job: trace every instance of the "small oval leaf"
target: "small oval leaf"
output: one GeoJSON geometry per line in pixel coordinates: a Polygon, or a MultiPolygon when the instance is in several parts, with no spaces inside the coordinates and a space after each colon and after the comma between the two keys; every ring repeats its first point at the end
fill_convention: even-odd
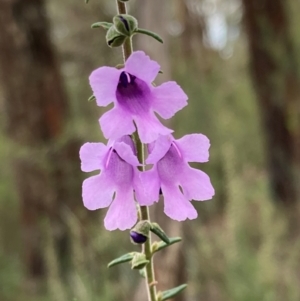
{"type": "Polygon", "coordinates": [[[135,33],[139,33],[144,34],[150,36],[156,40],[161,43],[163,43],[163,39],[157,34],[151,31],[145,29],[137,28],[135,31],[135,33]]]}
{"type": "Polygon", "coordinates": [[[114,67],[119,70],[119,69],[123,69],[125,65],[123,64],[118,64],[114,67]]]}
{"type": "Polygon", "coordinates": [[[97,23],[93,23],[91,26],[92,29],[96,28],[100,28],[101,27],[107,30],[113,25],[112,23],[108,22],[95,22],[97,23]]]}
{"type": "Polygon", "coordinates": [[[137,262],[132,262],[132,267],[130,268],[135,269],[139,270],[144,268],[149,262],[149,260],[144,259],[146,260],[141,260],[137,262]]]}
{"type": "Polygon", "coordinates": [[[133,258],[135,254],[135,252],[131,252],[133,253],[128,253],[121,256],[113,260],[108,264],[108,268],[112,267],[119,264],[131,261],[133,258]]]}
{"type": "Polygon", "coordinates": [[[145,254],[143,253],[135,253],[131,263],[132,266],[130,267],[133,269],[143,269],[149,262],[149,260],[147,260],[145,254]]]}
{"type": "Polygon", "coordinates": [[[96,100],[95,96],[93,95],[89,97],[88,100],[90,102],[96,100]]]}
{"type": "Polygon", "coordinates": [[[173,244],[181,241],[183,239],[180,237],[172,237],[174,238],[169,238],[169,242],[168,244],[162,241],[158,243],[153,243],[152,248],[152,253],[158,252],[159,251],[173,244]]]}
{"type": "Polygon", "coordinates": [[[166,243],[169,244],[170,241],[168,237],[161,227],[156,223],[151,223],[151,227],[150,230],[166,243]]]}
{"type": "Polygon", "coordinates": [[[145,269],[141,269],[140,268],[139,273],[142,278],[146,278],[146,276],[145,269]]]}
{"type": "Polygon", "coordinates": [[[187,284],[183,284],[181,285],[166,291],[160,293],[160,297],[159,300],[162,301],[167,300],[172,298],[178,294],[182,291],[187,287],[187,284]]]}

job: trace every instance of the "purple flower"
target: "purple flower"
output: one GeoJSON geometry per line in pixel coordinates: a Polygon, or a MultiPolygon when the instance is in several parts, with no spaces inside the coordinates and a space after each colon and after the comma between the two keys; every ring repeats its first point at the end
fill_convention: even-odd
{"type": "Polygon", "coordinates": [[[85,172],[90,172],[96,170],[101,170],[100,175],[91,176],[83,182],[82,192],[83,202],[85,207],[90,210],[95,210],[101,208],[110,207],[104,220],[105,227],[109,230],[113,230],[118,229],[123,230],[131,228],[137,222],[137,212],[134,197],[134,189],[138,194],[142,186],[140,182],[139,172],[137,168],[139,164],[138,160],[135,154],[133,143],[129,136],[127,136],[114,142],[110,142],[108,146],[101,143],[86,143],[80,148],[81,169],[85,172]]]}
{"type": "Polygon", "coordinates": [[[160,69],[159,64],[151,60],[143,51],[136,51],[127,60],[123,69],[118,69],[110,67],[101,67],[92,72],[90,79],[90,84],[97,102],[98,106],[106,106],[113,102],[115,106],[103,115],[99,120],[104,136],[108,139],[117,139],[125,135],[133,134],[136,124],[140,138],[143,143],[149,143],[157,139],[161,135],[165,135],[169,134],[173,131],[163,126],[154,114],[155,111],[162,117],[166,119],[170,118],[187,104],[187,96],[179,86],[174,82],[167,82],[155,88],[152,84],[160,69]]]}
{"type": "Polygon", "coordinates": [[[188,162],[207,162],[209,157],[209,151],[210,144],[208,138],[201,134],[187,135],[176,141],[171,135],[159,137],[157,141],[149,148],[150,153],[146,161],[147,164],[154,164],[153,168],[149,171],[141,174],[145,196],[142,200],[141,205],[150,205],[159,199],[159,191],[162,191],[164,198],[164,211],[166,215],[175,220],[181,221],[187,219],[195,219],[197,216],[197,212],[189,200],[198,200],[202,201],[211,199],[214,194],[214,189],[207,174],[199,170],[190,167],[188,162]]]}

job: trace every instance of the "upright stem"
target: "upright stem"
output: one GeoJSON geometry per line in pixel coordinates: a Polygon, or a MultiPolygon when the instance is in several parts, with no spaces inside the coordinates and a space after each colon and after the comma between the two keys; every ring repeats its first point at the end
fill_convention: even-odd
{"type": "MultiPolygon", "coordinates": [[[[123,56],[124,62],[126,61],[131,54],[133,50],[132,46],[132,42],[131,38],[127,38],[124,44],[123,45],[122,50],[123,48],[123,56]]],[[[117,4],[118,13],[121,14],[127,14],[127,11],[126,4],[117,0],[116,0],[117,4]]]]}
{"type": "MultiPolygon", "coordinates": [[[[146,282],[148,297],[149,301],[157,301],[156,296],[156,283],[154,271],[154,267],[151,249],[151,237],[149,234],[149,238],[144,245],[143,250],[146,256],[146,259],[150,261],[148,265],[146,265],[146,282]]],[[[150,223],[150,217],[149,210],[147,206],[141,206],[140,209],[141,216],[141,220],[148,220],[150,223]]]]}
{"type": "MultiPolygon", "coordinates": [[[[154,271],[154,267],[151,249],[151,237],[149,234],[149,238],[143,246],[143,250],[147,260],[149,260],[149,264],[147,265],[146,266],[146,283],[148,296],[148,300],[151,301],[157,301],[156,296],[156,283],[154,271]]],[[[144,146],[141,142],[140,140],[137,132],[134,133],[134,138],[136,145],[137,149],[137,153],[139,161],[142,163],[142,171],[146,170],[145,169],[144,165],[145,161],[144,156],[144,146]]],[[[150,223],[150,217],[149,210],[147,206],[141,206],[140,209],[140,219],[143,220],[148,220],[150,223]]]]}
{"type": "MultiPolygon", "coordinates": [[[[156,282],[155,278],[153,261],[151,249],[151,238],[150,235],[143,247],[143,250],[147,260],[149,260],[149,264],[146,267],[146,284],[148,296],[148,301],[157,301],[156,296],[156,282]]],[[[137,130],[134,134],[134,138],[136,146],[138,159],[142,165],[142,171],[145,171],[144,145],[142,144],[137,132],[137,130]]],[[[127,38],[122,48],[123,54],[124,64],[133,51],[131,38],[127,38]]],[[[141,220],[148,220],[150,223],[150,217],[149,210],[147,206],[140,206],[140,216],[141,220]]],[[[117,0],[116,0],[118,12],[120,14],[127,14],[126,4],[117,0]]]]}

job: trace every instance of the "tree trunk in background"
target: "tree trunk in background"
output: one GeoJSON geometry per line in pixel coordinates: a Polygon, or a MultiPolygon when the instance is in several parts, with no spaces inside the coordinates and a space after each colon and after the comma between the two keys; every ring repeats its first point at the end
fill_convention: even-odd
{"type": "MultiPolygon", "coordinates": [[[[159,84],[163,82],[172,80],[171,74],[170,57],[170,52],[168,51],[169,41],[167,30],[168,23],[170,19],[170,9],[171,5],[168,1],[154,0],[143,0],[143,5],[137,5],[137,18],[141,27],[148,29],[157,33],[163,37],[164,44],[161,44],[155,40],[149,37],[140,35],[137,38],[137,45],[136,49],[143,50],[153,59],[157,61],[161,66],[163,73],[158,76],[155,82],[159,84]]],[[[184,256],[182,248],[182,243],[178,243],[168,248],[156,255],[154,260],[155,264],[155,271],[158,282],[157,289],[163,291],[179,285],[186,282],[186,278],[185,269],[186,271],[184,256]]],[[[151,216],[153,221],[158,222],[170,237],[178,236],[182,236],[182,223],[173,221],[166,216],[163,212],[163,201],[161,200],[158,205],[151,207],[151,216]]],[[[144,280],[137,291],[135,298],[136,301],[145,300],[146,294],[144,280]]],[[[183,301],[185,293],[181,292],[177,297],[171,300],[183,301]]],[[[168,126],[172,127],[169,121],[168,126]]]]}
{"type": "Polygon", "coordinates": [[[162,44],[152,38],[148,36],[142,35],[137,35],[135,39],[133,39],[136,43],[136,49],[142,50],[146,52],[150,57],[158,62],[163,70],[163,74],[161,74],[157,77],[156,82],[160,83],[166,80],[170,80],[171,67],[169,57],[170,54],[168,50],[169,40],[167,30],[168,23],[170,18],[170,7],[169,1],[164,1],[164,3],[158,0],[143,0],[143,4],[137,3],[136,8],[136,15],[139,22],[139,26],[157,33],[164,39],[164,43],[162,44]]]}
{"type": "Polygon", "coordinates": [[[189,61],[193,60],[193,65],[196,61],[198,63],[202,70],[206,63],[204,59],[203,61],[203,57],[206,56],[209,51],[203,44],[203,39],[205,31],[205,22],[202,15],[198,14],[196,11],[196,6],[197,2],[193,2],[192,8],[188,9],[188,5],[186,0],[177,0],[176,13],[178,20],[183,28],[183,31],[180,35],[180,46],[182,53],[182,57],[189,61]]]}
{"type": "Polygon", "coordinates": [[[268,162],[272,188],[276,200],[286,205],[294,203],[299,199],[300,141],[300,78],[299,74],[300,70],[297,60],[297,55],[293,44],[294,40],[290,33],[288,7],[288,1],[284,0],[243,0],[246,28],[248,32],[252,74],[255,87],[257,93],[267,140],[267,158],[268,162]]]}
{"type": "Polygon", "coordinates": [[[60,258],[66,258],[66,228],[60,220],[62,206],[69,205],[74,208],[74,196],[81,194],[78,190],[69,188],[80,187],[76,175],[78,151],[78,143],[62,136],[68,113],[68,105],[53,47],[50,40],[48,24],[43,0],[0,0],[0,73],[4,99],[5,125],[6,133],[12,142],[14,151],[12,161],[15,174],[16,186],[20,201],[22,243],[24,256],[23,261],[29,283],[26,283],[26,288],[30,284],[36,285],[36,281],[45,273],[45,259],[43,253],[43,233],[41,229],[41,223],[47,219],[53,222],[56,245],[59,249],[60,258]]]}

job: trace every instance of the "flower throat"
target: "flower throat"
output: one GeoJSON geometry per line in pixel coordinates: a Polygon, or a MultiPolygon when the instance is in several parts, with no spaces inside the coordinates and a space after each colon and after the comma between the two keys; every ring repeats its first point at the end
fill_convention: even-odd
{"type": "Polygon", "coordinates": [[[131,75],[128,73],[124,71],[123,71],[120,76],[118,86],[120,86],[124,88],[125,88],[129,87],[127,86],[134,83],[136,77],[131,75]]]}

